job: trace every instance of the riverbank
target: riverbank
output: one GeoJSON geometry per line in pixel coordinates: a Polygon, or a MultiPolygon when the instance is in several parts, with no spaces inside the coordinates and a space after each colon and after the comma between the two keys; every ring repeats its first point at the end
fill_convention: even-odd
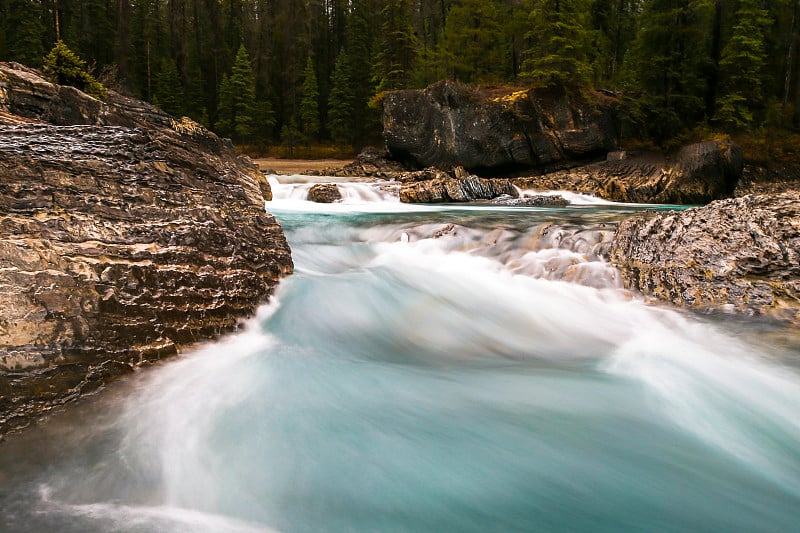
{"type": "Polygon", "coordinates": [[[257,164],[259,168],[262,172],[288,175],[302,173],[310,170],[319,171],[329,168],[340,168],[352,163],[353,159],[293,159],[271,158],[256,158],[252,161],[257,164]]]}

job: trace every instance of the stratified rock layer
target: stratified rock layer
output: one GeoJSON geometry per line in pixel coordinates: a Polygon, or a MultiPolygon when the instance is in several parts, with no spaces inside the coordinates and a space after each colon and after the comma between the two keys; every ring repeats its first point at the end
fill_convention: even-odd
{"type": "Polygon", "coordinates": [[[576,162],[604,156],[616,146],[615,100],[598,96],[595,102],[561,89],[536,89],[493,92],[451,82],[440,82],[422,90],[391,91],[383,98],[383,123],[386,146],[392,158],[418,168],[433,167],[448,169],[459,165],[474,173],[485,175],[495,175],[516,170],[545,169],[572,165],[576,162]]]}
{"type": "Polygon", "coordinates": [[[253,164],[237,156],[230,145],[190,120],[176,121],[151,106],[112,94],[105,104],[72,89],[54,86],[23,67],[0,63],[0,108],[7,126],[0,126],[0,433],[26,424],[35,415],[93,389],[138,364],[176,353],[182,347],[233,330],[241,319],[253,313],[292,268],[289,248],[277,220],[264,211],[264,200],[270,197],[269,185],[253,164]],[[61,125],[37,124],[48,120],[61,125]]]}
{"type": "Polygon", "coordinates": [[[459,177],[452,176],[446,172],[431,168],[421,171],[405,173],[398,176],[398,180],[402,182],[399,194],[401,202],[410,203],[433,203],[466,202],[478,200],[488,200],[504,195],[517,197],[517,191],[508,179],[491,179],[483,178],[473,175],[466,175],[459,177]]]}
{"type": "Polygon", "coordinates": [[[613,152],[608,155],[607,161],[543,175],[517,179],[513,181],[518,187],[542,190],[568,190],[593,194],[608,200],[620,202],[650,203],[699,204],[726,197],[732,194],[742,174],[743,158],[741,149],[735,145],[713,141],[686,145],[668,159],[660,154],[631,154],[623,152],[613,152]]]}
{"type": "Polygon", "coordinates": [[[705,207],[650,216],[638,216],[621,222],[610,250],[611,261],[620,269],[627,286],[669,302],[694,308],[737,312],[749,315],[770,315],[800,325],[800,192],[795,191],[772,195],[752,195],[714,202],[705,207]]]}

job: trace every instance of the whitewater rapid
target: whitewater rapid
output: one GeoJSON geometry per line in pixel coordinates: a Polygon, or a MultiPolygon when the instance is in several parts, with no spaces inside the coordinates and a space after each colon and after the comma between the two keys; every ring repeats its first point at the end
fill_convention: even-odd
{"type": "Polygon", "coordinates": [[[296,271],[242,331],[115,386],[0,446],[0,505],[4,530],[120,531],[795,531],[800,519],[800,351],[793,335],[770,324],[723,317],[700,317],[649,302],[622,287],[617,271],[603,257],[618,220],[641,207],[606,204],[575,195],[568,208],[505,208],[501,206],[408,206],[398,203],[393,183],[341,183],[344,202],[319,206],[304,199],[313,180],[304,177],[274,178],[268,210],[280,219],[292,247],[296,271]]]}

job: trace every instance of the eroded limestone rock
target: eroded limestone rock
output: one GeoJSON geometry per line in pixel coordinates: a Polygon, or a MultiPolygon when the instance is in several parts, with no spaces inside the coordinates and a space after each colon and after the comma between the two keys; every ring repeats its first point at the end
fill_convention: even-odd
{"type": "Polygon", "coordinates": [[[670,157],[655,153],[635,154],[612,152],[606,161],[542,175],[515,179],[514,183],[522,189],[553,190],[567,190],[592,194],[611,201],[641,203],[702,204],[731,195],[742,175],[743,163],[742,150],[733,144],[712,141],[687,145],[670,157]]]}
{"type": "Polygon", "coordinates": [[[791,191],[773,195],[750,195],[739,198],[716,201],[704,207],[649,216],[637,216],[620,223],[610,250],[611,261],[620,269],[627,286],[663,300],[696,309],[722,310],[750,315],[770,315],[800,325],[800,191],[791,191]]]}
{"type": "Polygon", "coordinates": [[[279,279],[293,270],[289,249],[276,218],[264,212],[264,201],[271,197],[268,183],[253,163],[236,155],[231,145],[190,120],[175,120],[149,105],[110,93],[108,104],[74,90],[52,85],[27,68],[0,63],[0,83],[6,97],[1,111],[12,118],[0,125],[0,433],[27,424],[32,417],[89,391],[137,365],[177,353],[183,347],[231,331],[272,293],[279,279]]]}

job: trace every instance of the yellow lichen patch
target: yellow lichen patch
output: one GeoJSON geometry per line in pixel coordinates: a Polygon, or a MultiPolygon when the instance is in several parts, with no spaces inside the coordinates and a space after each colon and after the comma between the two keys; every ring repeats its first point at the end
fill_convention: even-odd
{"type": "Polygon", "coordinates": [[[528,90],[519,90],[503,96],[492,98],[491,101],[507,105],[511,105],[522,99],[527,98],[528,94],[528,90]]]}
{"type": "Polygon", "coordinates": [[[202,125],[189,118],[184,116],[179,120],[171,119],[171,127],[176,131],[182,134],[191,135],[203,134],[206,130],[202,125]]]}

